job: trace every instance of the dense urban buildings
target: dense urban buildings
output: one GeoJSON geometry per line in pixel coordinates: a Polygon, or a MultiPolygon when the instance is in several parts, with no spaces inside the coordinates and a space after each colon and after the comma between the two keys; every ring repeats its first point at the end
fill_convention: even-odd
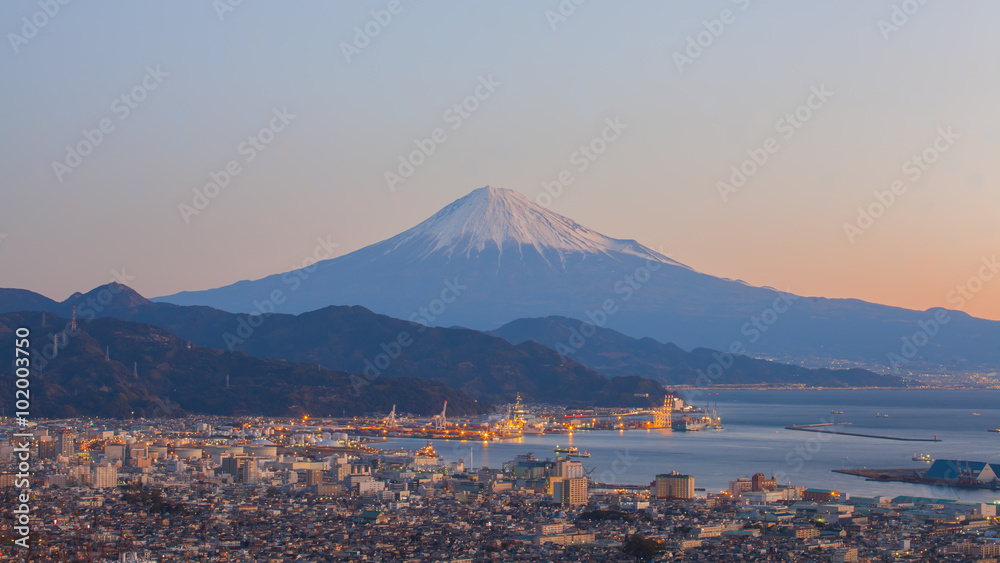
{"type": "MultiPolygon", "coordinates": [[[[734,476],[726,491],[695,494],[695,476],[668,471],[644,485],[602,485],[587,476],[582,461],[558,455],[546,460],[526,452],[497,467],[472,467],[463,461],[444,462],[430,442],[424,448],[375,450],[353,436],[295,422],[264,419],[193,419],[146,421],[65,421],[32,428],[31,454],[36,455],[31,492],[32,561],[60,561],[61,554],[90,552],[114,561],[123,554],[160,562],[239,560],[274,561],[632,561],[642,545],[653,550],[658,561],[990,561],[999,550],[997,505],[915,497],[854,497],[844,492],[781,484],[761,473],[734,476]],[[68,444],[49,451],[42,448],[54,435],[68,444]]],[[[0,442],[0,455],[5,461],[0,487],[9,502],[15,492],[14,443],[8,438],[0,442]]],[[[0,532],[10,536],[9,521],[0,532]]]]}

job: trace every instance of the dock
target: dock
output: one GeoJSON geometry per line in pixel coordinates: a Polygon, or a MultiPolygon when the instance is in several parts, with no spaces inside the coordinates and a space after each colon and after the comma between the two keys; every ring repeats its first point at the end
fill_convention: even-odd
{"type": "Polygon", "coordinates": [[[971,489],[1000,490],[1000,483],[996,480],[982,482],[978,481],[968,481],[960,479],[927,478],[928,468],[864,469],[833,469],[832,472],[862,477],[868,481],[891,482],[901,482],[954,488],[971,489]]]}
{"type": "Polygon", "coordinates": [[[862,477],[870,481],[889,481],[919,483],[925,483],[924,476],[926,472],[926,468],[902,468],[898,469],[837,469],[831,470],[832,472],[862,477]]]}

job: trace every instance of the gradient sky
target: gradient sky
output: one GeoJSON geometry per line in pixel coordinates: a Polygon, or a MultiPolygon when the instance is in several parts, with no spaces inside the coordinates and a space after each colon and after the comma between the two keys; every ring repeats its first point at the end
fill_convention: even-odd
{"type": "MultiPolygon", "coordinates": [[[[891,21],[895,0],[643,2],[584,2],[553,29],[545,11],[558,11],[559,2],[401,2],[402,10],[348,63],[341,49],[390,2],[246,2],[220,17],[209,1],[70,2],[15,50],[10,35],[0,49],[2,120],[0,178],[0,286],[27,288],[59,300],[109,281],[116,270],[147,297],[213,287],[300,267],[320,237],[339,243],[335,253],[350,252],[411,227],[453,200],[484,184],[517,189],[533,200],[565,168],[575,177],[550,208],[608,236],[635,239],[703,272],[810,295],[854,298],[917,309],[955,305],[948,293],[978,274],[982,260],[1000,253],[1000,34],[1000,3],[988,0],[929,1],[885,37],[878,20],[891,21]],[[241,163],[241,174],[188,225],[177,209],[232,159],[241,163]],[[383,174],[439,126],[448,136],[407,181],[390,191],[383,174]],[[738,192],[723,201],[715,185],[771,136],[780,146],[738,192]],[[909,187],[852,245],[843,228],[897,178],[909,187]],[[116,126],[78,167],[58,181],[51,166],[106,117],[116,126]],[[601,133],[605,120],[617,117],[629,127],[582,173],[569,161],[574,151],[601,133]],[[275,107],[297,116],[251,163],[237,152],[241,142],[268,124],[275,107]],[[726,8],[734,15],[698,57],[679,71],[673,56],[726,8]],[[940,127],[960,136],[916,182],[902,170],[907,160],[932,146],[940,127]],[[807,102],[813,86],[834,92],[788,140],[774,128],[782,117],[807,102]],[[169,73],[124,120],[112,108],[113,100],[141,84],[148,65],[169,73]],[[481,76],[501,83],[455,131],[443,112],[474,93],[481,76]]],[[[1000,320],[999,277],[981,283],[961,309],[978,316],[1000,320]]],[[[40,9],[36,0],[0,3],[4,34],[17,33],[40,9]]]]}

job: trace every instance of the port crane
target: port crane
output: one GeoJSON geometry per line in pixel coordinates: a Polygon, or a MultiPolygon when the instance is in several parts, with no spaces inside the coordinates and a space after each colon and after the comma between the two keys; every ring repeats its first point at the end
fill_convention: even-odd
{"type": "Polygon", "coordinates": [[[383,427],[390,429],[394,429],[398,426],[397,423],[395,409],[396,411],[396,405],[394,404],[391,411],[388,416],[383,419],[383,427]]]}
{"type": "Polygon", "coordinates": [[[446,415],[447,401],[445,401],[441,413],[433,418],[434,424],[434,428],[437,430],[444,430],[446,426],[446,415]]]}
{"type": "Polygon", "coordinates": [[[652,428],[668,428],[672,423],[671,418],[673,402],[673,397],[669,395],[664,397],[664,402],[662,407],[656,408],[653,409],[653,415],[652,428]]]}
{"type": "Polygon", "coordinates": [[[496,423],[496,431],[498,435],[505,436],[513,432],[516,426],[514,418],[511,417],[515,410],[509,402],[503,412],[503,418],[496,423]]]}

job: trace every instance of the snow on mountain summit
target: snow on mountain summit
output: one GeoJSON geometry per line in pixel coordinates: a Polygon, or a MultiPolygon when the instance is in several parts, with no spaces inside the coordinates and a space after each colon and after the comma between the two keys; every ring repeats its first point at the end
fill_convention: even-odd
{"type": "Polygon", "coordinates": [[[596,232],[532,202],[522,194],[514,190],[486,186],[475,190],[450,204],[420,224],[384,242],[388,253],[419,244],[421,256],[442,253],[452,258],[463,257],[469,258],[488,250],[498,249],[502,253],[512,249],[522,253],[532,247],[541,255],[550,258],[553,251],[560,255],[571,252],[607,254],[623,253],[677,265],[674,261],[632,240],[614,239],[596,232]]]}

